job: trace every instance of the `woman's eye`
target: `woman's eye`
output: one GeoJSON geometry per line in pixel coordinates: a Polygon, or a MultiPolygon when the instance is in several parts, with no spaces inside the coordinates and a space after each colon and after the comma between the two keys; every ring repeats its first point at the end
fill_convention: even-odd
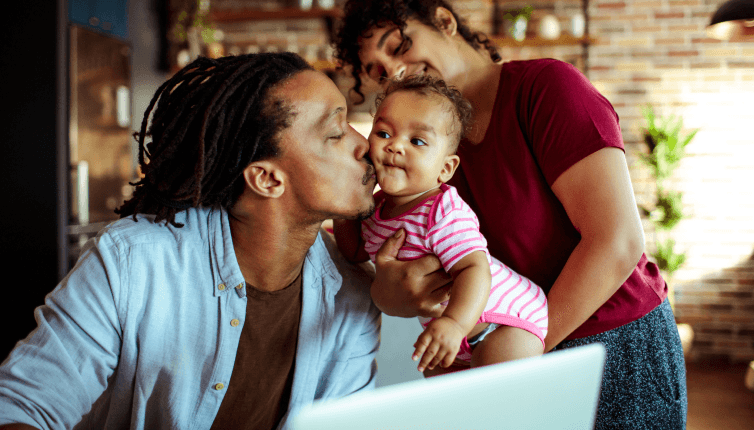
{"type": "Polygon", "coordinates": [[[342,133],[338,135],[331,136],[327,139],[339,140],[341,139],[345,136],[345,132],[342,132],[342,133]]]}
{"type": "Polygon", "coordinates": [[[396,48],[393,53],[394,56],[398,56],[403,54],[410,49],[412,45],[412,41],[409,37],[403,36],[401,42],[396,48]]]}
{"type": "Polygon", "coordinates": [[[427,144],[426,142],[421,139],[417,138],[412,138],[411,141],[412,144],[418,146],[426,146],[427,144]]]}

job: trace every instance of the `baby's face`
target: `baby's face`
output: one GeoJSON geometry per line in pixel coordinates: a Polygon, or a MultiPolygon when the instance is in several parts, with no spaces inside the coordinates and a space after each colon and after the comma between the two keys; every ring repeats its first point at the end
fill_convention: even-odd
{"type": "Polygon", "coordinates": [[[453,131],[453,118],[447,106],[447,102],[438,95],[423,96],[412,92],[400,91],[389,95],[382,101],[375,117],[373,128],[368,138],[370,145],[370,156],[374,164],[379,185],[382,190],[392,196],[412,196],[426,191],[444,181],[440,179],[452,146],[456,135],[453,131]]]}

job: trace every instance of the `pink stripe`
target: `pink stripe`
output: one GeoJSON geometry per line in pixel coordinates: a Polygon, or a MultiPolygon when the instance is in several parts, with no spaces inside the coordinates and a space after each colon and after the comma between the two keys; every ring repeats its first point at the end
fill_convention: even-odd
{"type": "MultiPolygon", "coordinates": [[[[510,314],[513,306],[518,300],[528,292],[528,287],[527,289],[523,291],[510,302],[512,303],[510,303],[506,313],[509,314],[510,314]]],[[[520,278],[519,283],[519,285],[522,279],[520,278]]]]}
{"type": "Polygon", "coordinates": [[[539,319],[534,321],[535,324],[548,319],[548,315],[545,315],[545,316],[539,319]]]}
{"type": "Polygon", "coordinates": [[[477,250],[484,251],[485,249],[484,247],[478,246],[479,247],[475,247],[467,249],[468,252],[460,252],[456,254],[445,262],[445,265],[448,265],[452,262],[458,258],[462,256],[465,256],[477,250]]]}
{"type": "MultiPolygon", "coordinates": [[[[479,241],[475,238],[471,238],[466,240],[457,242],[444,249],[444,250],[437,254],[438,258],[439,258],[445,254],[453,249],[463,245],[470,242],[477,242],[479,241]]],[[[476,246],[479,247],[480,245],[476,246]]],[[[461,252],[463,251],[462,249],[461,252]]]]}
{"type": "Polygon", "coordinates": [[[431,249],[427,248],[420,244],[414,243],[412,241],[412,243],[404,245],[401,249],[405,248],[410,245],[410,246],[414,248],[422,251],[426,253],[430,253],[432,252],[431,249]]]}
{"type": "MultiPolygon", "coordinates": [[[[536,288],[537,292],[535,296],[521,307],[521,311],[519,311],[519,313],[523,311],[525,309],[532,303],[537,300],[542,290],[535,286],[533,286],[533,284],[529,279],[528,284],[529,282],[529,287],[527,288],[527,292],[532,288],[536,288]]],[[[533,312],[529,314],[529,318],[531,316],[533,312]]],[[[524,319],[528,319],[528,317],[524,319]]]]}
{"type": "Polygon", "coordinates": [[[491,269],[491,270],[496,267],[498,268],[497,272],[491,272],[491,278],[493,278],[497,276],[501,271],[502,273],[503,268],[502,266],[496,265],[492,262],[491,261],[489,265],[491,269]]]}
{"type": "MultiPolygon", "coordinates": [[[[498,309],[505,297],[513,290],[522,282],[522,278],[519,277],[519,279],[517,283],[516,283],[512,286],[504,293],[493,308],[494,310],[498,309]]],[[[511,274],[512,276],[512,271],[511,274]]]]}
{"type": "MultiPolygon", "coordinates": [[[[476,228],[466,228],[466,229],[455,231],[436,241],[435,242],[436,245],[438,245],[444,241],[450,239],[455,236],[459,234],[462,234],[471,231],[473,232],[477,230],[476,228]]],[[[441,232],[439,231],[434,232],[436,233],[431,233],[428,237],[428,238],[435,234],[441,232]]]]}
{"type": "MultiPolygon", "coordinates": [[[[371,226],[367,224],[364,224],[364,227],[375,236],[386,240],[388,236],[384,236],[380,234],[371,226]]],[[[397,230],[385,229],[390,230],[394,232],[398,230],[396,229],[397,230]]]]}
{"type": "Polygon", "coordinates": [[[423,255],[413,256],[408,256],[400,259],[402,260],[400,261],[410,261],[418,259],[423,257],[427,254],[423,255]]]}
{"type": "MultiPolygon", "coordinates": [[[[535,314],[546,306],[547,306],[547,303],[546,298],[541,305],[529,314],[526,318],[527,320],[532,317],[531,316],[535,314]]],[[[537,298],[542,290],[540,289],[537,294],[537,298]]]]}
{"type": "Polygon", "coordinates": [[[422,227],[424,226],[423,223],[415,221],[408,219],[404,219],[403,222],[418,227],[422,227]]]}
{"type": "MultiPolygon", "coordinates": [[[[503,280],[494,286],[492,288],[490,294],[491,294],[501,285],[507,282],[513,275],[512,271],[509,270],[508,272],[508,276],[503,280]]],[[[500,266],[501,268],[500,272],[501,271],[503,270],[503,266],[500,266]]]]}
{"type": "Polygon", "coordinates": [[[460,218],[455,218],[451,221],[443,224],[436,224],[433,228],[434,230],[438,230],[445,229],[452,225],[457,224],[455,223],[466,222],[472,224],[473,226],[477,226],[477,222],[476,224],[474,217],[468,217],[462,218],[458,217],[460,218]]]}

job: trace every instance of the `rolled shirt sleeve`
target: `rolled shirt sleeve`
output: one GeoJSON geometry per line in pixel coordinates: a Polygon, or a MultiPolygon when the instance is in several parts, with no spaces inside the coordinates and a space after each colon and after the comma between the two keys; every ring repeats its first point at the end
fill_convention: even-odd
{"type": "Polygon", "coordinates": [[[119,254],[114,252],[115,245],[108,236],[102,236],[94,241],[90,241],[74,270],[45,298],[45,303],[36,309],[34,314],[38,326],[28,337],[19,343],[0,366],[0,424],[23,423],[43,429],[73,428],[92,407],[105,390],[117,364],[121,342],[121,329],[118,316],[117,305],[120,286],[119,254]]]}

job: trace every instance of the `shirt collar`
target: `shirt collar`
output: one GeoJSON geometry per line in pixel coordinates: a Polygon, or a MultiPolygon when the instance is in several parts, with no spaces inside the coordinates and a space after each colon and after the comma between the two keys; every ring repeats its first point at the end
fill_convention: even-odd
{"type": "MultiPolygon", "coordinates": [[[[245,281],[240,269],[233,245],[228,214],[226,210],[221,208],[212,208],[208,216],[208,237],[210,257],[212,262],[213,278],[213,296],[217,297],[232,290],[242,297],[246,295],[245,281]]],[[[331,251],[321,236],[327,232],[321,229],[314,243],[307,252],[304,263],[322,282],[312,279],[304,279],[304,284],[316,287],[320,285],[331,295],[335,295],[339,291],[342,281],[342,277],[331,257],[331,251]]],[[[307,267],[303,268],[305,275],[307,272],[307,267]]],[[[332,241],[327,242],[333,247],[332,241]]]]}

